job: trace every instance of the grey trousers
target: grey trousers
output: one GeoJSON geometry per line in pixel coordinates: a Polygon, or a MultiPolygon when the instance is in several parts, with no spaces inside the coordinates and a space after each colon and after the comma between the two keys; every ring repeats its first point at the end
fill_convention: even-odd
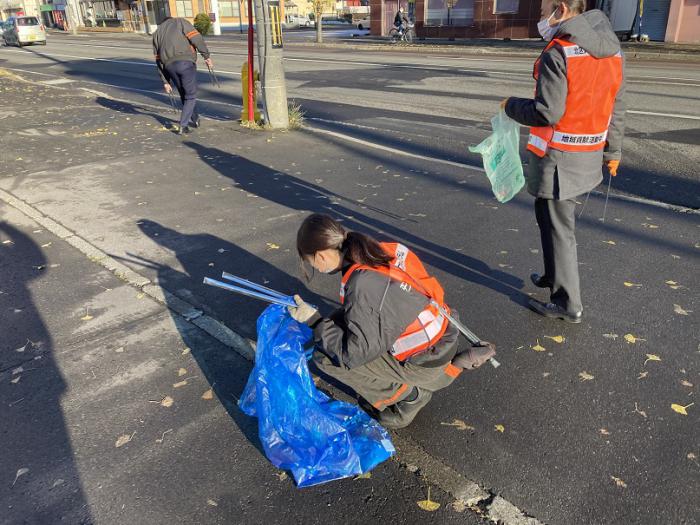
{"type": "Polygon", "coordinates": [[[350,369],[336,366],[326,355],[317,350],[313,355],[314,362],[322,372],[349,386],[375,408],[380,411],[403,400],[412,390],[414,386],[433,392],[449,386],[462,370],[449,363],[445,365],[433,368],[415,365],[408,362],[400,362],[387,353],[365,365],[350,369]]]}
{"type": "Polygon", "coordinates": [[[575,210],[576,204],[573,199],[557,200],[537,198],[535,202],[535,213],[540,232],[544,263],[544,277],[553,284],[550,301],[570,312],[577,312],[582,311],[575,233],[575,210]]]}

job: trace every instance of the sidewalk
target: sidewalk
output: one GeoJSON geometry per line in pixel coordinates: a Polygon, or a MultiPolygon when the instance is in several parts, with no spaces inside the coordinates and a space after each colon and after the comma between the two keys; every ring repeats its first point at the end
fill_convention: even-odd
{"type": "MultiPolygon", "coordinates": [[[[479,517],[452,505],[454,498],[431,485],[431,498],[442,505],[436,512],[426,513],[415,504],[428,496],[428,482],[393,459],[376,468],[368,479],[348,479],[300,491],[287,474],[274,468],[265,458],[257,437],[257,420],[243,416],[236,404],[252,364],[208,332],[216,331],[209,319],[161,289],[167,280],[161,275],[155,285],[106,256],[82,238],[88,231],[69,231],[33,208],[19,205],[36,220],[0,199],[0,402],[3,418],[0,446],[2,523],[148,523],[152,524],[197,523],[285,524],[296,523],[366,523],[367,518],[388,523],[398,517],[409,523],[483,523],[479,517]]],[[[124,179],[117,171],[89,167],[85,181],[73,182],[68,171],[53,171],[65,161],[60,156],[48,161],[44,176],[56,177],[46,190],[55,191],[56,203],[69,204],[62,192],[83,196],[93,191],[102,212],[79,220],[98,236],[123,230],[124,223],[108,209],[121,206],[117,200],[107,204],[102,193],[87,180],[100,173],[120,188],[124,179]]],[[[0,80],[6,109],[31,87],[0,80]]],[[[58,136],[56,142],[42,141],[38,148],[60,150],[82,140],[72,135],[70,143],[58,136]]],[[[2,179],[5,190],[18,191],[26,178],[18,172],[2,179]]],[[[95,132],[82,141],[114,147],[103,140],[112,134],[95,132]]],[[[72,95],[64,108],[85,107],[86,101],[72,95]]],[[[40,94],[61,99],[53,89],[39,89],[40,94]]],[[[42,115],[55,102],[44,99],[42,115]]],[[[23,162],[15,151],[11,166],[23,162]]],[[[107,113],[97,105],[92,113],[107,113]]],[[[21,154],[31,159],[30,147],[21,154]]],[[[133,159],[138,166],[146,156],[133,159]]],[[[128,132],[129,122],[119,132],[128,132]]]]}
{"type": "MultiPolygon", "coordinates": [[[[494,202],[483,174],[386,153],[307,132],[259,133],[244,131],[236,123],[206,121],[202,129],[184,139],[167,132],[168,118],[152,109],[69,89],[1,80],[4,106],[17,114],[0,122],[7,154],[14,159],[11,176],[0,179],[0,187],[168,292],[166,303],[173,307],[179,298],[244,337],[255,338],[255,320],[264,307],[200,284],[203,276],[227,270],[284,291],[298,292],[327,311],[337,302],[337,279],[318,277],[307,287],[298,277],[294,240],[298,224],[309,211],[329,212],[343,218],[347,226],[414,246],[445,284],[450,303],[476,333],[497,343],[502,367],[462,375],[452,388],[439,393],[412,426],[396,435],[416,443],[425,457],[490,490],[483,500],[493,518],[495,502],[506,501],[545,523],[691,523],[700,510],[695,495],[700,487],[696,431],[699,412],[693,404],[700,381],[697,324],[700,301],[696,289],[699,252],[697,216],[629,202],[611,201],[606,223],[600,221],[603,199],[592,196],[577,230],[587,317],[579,327],[544,321],[521,306],[534,291],[523,279],[539,267],[539,246],[530,197],[523,194],[504,206],[494,202]],[[671,403],[689,406],[687,416],[672,411],[671,403]],[[27,89],[37,103],[26,109],[27,89]]],[[[156,458],[167,465],[125,493],[133,496],[146,486],[146,502],[194,491],[197,511],[225,511],[206,503],[214,480],[226,484],[212,499],[227,493],[226,517],[258,506],[271,516],[305,508],[321,522],[328,518],[319,502],[340,506],[341,516],[374,516],[407,522],[469,518],[450,509],[440,516],[412,513],[421,488],[404,470],[373,473],[371,480],[346,481],[306,493],[283,484],[282,503],[278,498],[276,473],[254,449],[255,443],[231,405],[249,368],[228,347],[209,351],[207,334],[162,312],[181,340],[148,327],[149,339],[139,340],[137,323],[122,325],[111,319],[134,321],[95,290],[99,299],[66,293],[75,302],[40,314],[72,332],[82,327],[83,307],[88,306],[94,321],[113,326],[126,341],[105,346],[105,352],[135,344],[135,362],[157,347],[157,386],[146,382],[108,400],[82,400],[83,405],[95,403],[109,448],[121,434],[157,439],[167,429],[186,428],[173,454],[156,458]],[[169,394],[180,407],[179,392],[187,393],[188,413],[204,418],[201,395],[211,386],[222,403],[216,425],[208,419],[151,420],[172,412],[149,401],[169,394]],[[195,375],[185,390],[173,389],[180,367],[195,375]],[[250,499],[249,486],[273,491],[269,499],[250,499]],[[158,476],[170,476],[168,490],[155,494],[158,476]],[[198,437],[207,441],[195,453],[185,451],[198,437]],[[189,347],[200,372],[181,355],[189,347]],[[223,477],[245,461],[239,476],[223,477]],[[376,482],[374,495],[359,483],[376,482]]],[[[95,380],[108,373],[80,353],[62,352],[74,368],[63,372],[66,383],[95,380]]],[[[105,475],[127,485],[139,470],[128,460],[105,475]]],[[[132,304],[140,315],[155,316],[160,310],[125,292],[117,304],[132,304]]],[[[92,283],[89,271],[78,265],[60,282],[92,283]]],[[[83,409],[77,410],[74,424],[87,425],[83,409]]],[[[99,284],[115,290],[119,287],[104,276],[99,284]]],[[[129,518],[148,512],[145,501],[129,518]]],[[[88,490],[100,491],[97,474],[88,490]]],[[[4,468],[13,478],[20,464],[4,468]]],[[[16,387],[6,377],[0,388],[16,387]]],[[[97,467],[101,448],[92,449],[97,467]]],[[[135,458],[152,457],[140,448],[135,458]]]]}

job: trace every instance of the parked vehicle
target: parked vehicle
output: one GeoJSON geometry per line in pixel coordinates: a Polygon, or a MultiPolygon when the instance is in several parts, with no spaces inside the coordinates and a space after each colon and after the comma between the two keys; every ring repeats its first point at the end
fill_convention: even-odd
{"type": "Polygon", "coordinates": [[[314,21],[307,16],[299,15],[288,15],[286,26],[289,27],[306,27],[304,28],[314,27],[315,25],[314,21]]]}
{"type": "Polygon", "coordinates": [[[370,29],[370,19],[369,15],[366,16],[360,19],[356,20],[356,25],[358,30],[370,29]]]}
{"type": "Polygon", "coordinates": [[[44,45],[46,44],[46,31],[44,26],[37,17],[31,16],[21,16],[17,17],[12,17],[5,22],[3,26],[2,35],[5,45],[16,45],[20,47],[30,44],[37,43],[44,45]]]}

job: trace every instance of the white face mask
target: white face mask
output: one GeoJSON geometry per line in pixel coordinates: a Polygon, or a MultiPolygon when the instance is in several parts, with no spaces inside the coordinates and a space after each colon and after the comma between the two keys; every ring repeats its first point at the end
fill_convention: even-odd
{"type": "Polygon", "coordinates": [[[549,17],[538,22],[537,27],[540,34],[545,41],[551,41],[558,29],[559,25],[551,26],[548,21],[554,16],[554,11],[549,17]]]}

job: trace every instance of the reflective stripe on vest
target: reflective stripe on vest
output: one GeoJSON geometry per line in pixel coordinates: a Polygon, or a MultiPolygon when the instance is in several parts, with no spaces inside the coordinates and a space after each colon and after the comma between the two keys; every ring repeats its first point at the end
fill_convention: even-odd
{"type": "MultiPolygon", "coordinates": [[[[567,96],[565,112],[559,122],[552,126],[530,128],[530,133],[527,149],[540,157],[544,156],[550,148],[562,151],[576,152],[597,151],[604,149],[615,100],[622,81],[622,56],[620,52],[613,56],[604,58],[595,58],[578,45],[556,38],[545,49],[543,53],[556,44],[560,47],[566,59],[567,69],[567,96]]],[[[535,62],[533,76],[538,79],[540,59],[535,62]]]]}
{"type": "Polygon", "coordinates": [[[431,300],[429,304],[404,331],[393,344],[389,351],[397,360],[402,361],[422,351],[435,345],[445,333],[449,322],[435,305],[440,305],[449,313],[449,308],[441,303],[444,292],[438,282],[433,278],[429,277],[420,260],[404,245],[397,243],[380,243],[385,252],[393,257],[390,268],[384,267],[372,267],[358,264],[354,265],[342,276],[340,287],[340,300],[342,305],[345,298],[345,289],[350,277],[355,270],[368,270],[381,273],[396,281],[401,283],[402,288],[407,290],[414,289],[431,300]],[[428,290],[423,284],[434,287],[428,290]]]}

